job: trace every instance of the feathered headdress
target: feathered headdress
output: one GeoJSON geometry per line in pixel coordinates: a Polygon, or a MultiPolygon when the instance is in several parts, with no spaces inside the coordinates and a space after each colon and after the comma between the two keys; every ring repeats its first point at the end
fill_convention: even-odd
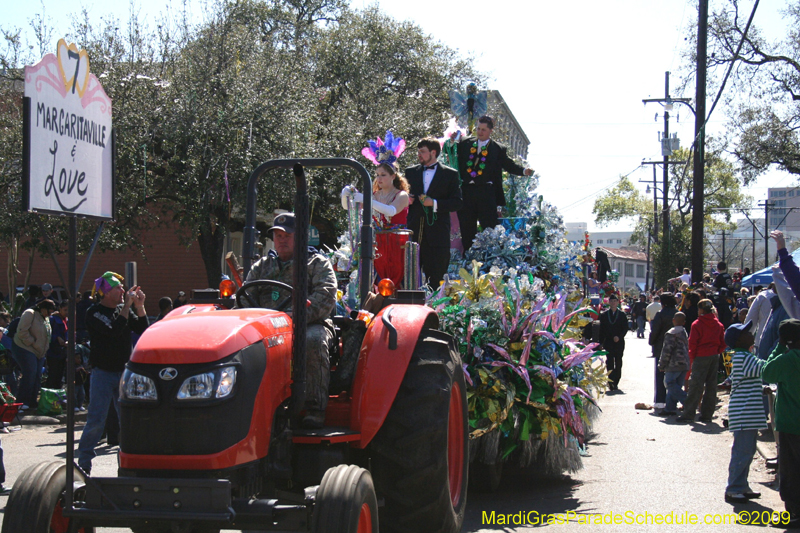
{"type": "Polygon", "coordinates": [[[386,132],[385,141],[379,137],[374,141],[368,141],[369,146],[362,149],[361,154],[376,165],[385,164],[393,165],[399,157],[405,151],[406,145],[405,140],[399,137],[395,137],[390,130],[386,132]]]}

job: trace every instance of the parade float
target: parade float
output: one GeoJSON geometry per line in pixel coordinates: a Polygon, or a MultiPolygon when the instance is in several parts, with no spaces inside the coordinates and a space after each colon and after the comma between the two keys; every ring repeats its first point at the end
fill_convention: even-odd
{"type": "MultiPolygon", "coordinates": [[[[585,265],[591,258],[589,237],[583,242],[568,242],[564,222],[557,209],[536,193],[538,177],[507,176],[504,182],[507,215],[498,226],[481,231],[465,255],[454,249],[446,280],[436,290],[427,292],[426,303],[439,314],[440,328],[456,338],[467,378],[470,437],[471,478],[476,488],[492,490],[498,486],[503,464],[534,468],[547,476],[580,470],[593,419],[598,415],[597,398],[607,390],[607,375],[599,345],[582,340],[582,328],[598,316],[585,299],[585,265]]],[[[356,262],[351,250],[357,250],[359,211],[354,203],[348,209],[348,230],[330,256],[339,271],[352,281],[342,292],[340,304],[347,311],[354,300],[349,289],[357,287],[357,272],[351,271],[356,262]]],[[[482,103],[469,103],[470,96],[477,100],[480,93],[468,88],[467,94],[454,99],[453,111],[461,123],[469,127],[473,113],[482,103]]],[[[405,288],[414,290],[424,285],[414,261],[413,243],[407,245],[405,288]]],[[[456,169],[454,142],[445,134],[440,161],[456,169]]]]}

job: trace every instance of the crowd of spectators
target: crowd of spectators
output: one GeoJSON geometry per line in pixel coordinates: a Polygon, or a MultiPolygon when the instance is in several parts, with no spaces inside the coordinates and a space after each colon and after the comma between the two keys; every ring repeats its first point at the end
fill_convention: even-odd
{"type": "Polygon", "coordinates": [[[704,273],[702,281],[693,284],[690,269],[669,280],[669,287],[656,293],[644,293],[629,301],[631,316],[630,329],[636,330],[639,338],[644,336],[642,322],[648,324],[650,344],[654,361],[654,410],[661,417],[674,417],[677,423],[694,423],[699,409],[699,422],[710,423],[716,414],[718,388],[731,390],[726,422],[734,437],[724,500],[733,503],[746,503],[761,496],[750,488],[747,477],[756,448],[758,434],[772,426],[778,440],[778,472],[781,497],[791,518],[790,527],[800,527],[800,270],[787,250],[782,232],[776,231],[771,234],[777,244],[779,261],[773,267],[773,281],[766,286],[741,286],[750,271],[729,273],[725,262],[718,263],[713,274],[704,273]],[[767,398],[774,393],[774,415],[769,423],[767,398]]]}

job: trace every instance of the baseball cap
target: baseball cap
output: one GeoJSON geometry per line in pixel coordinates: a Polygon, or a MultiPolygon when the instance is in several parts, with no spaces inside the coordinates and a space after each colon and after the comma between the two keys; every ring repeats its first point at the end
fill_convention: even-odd
{"type": "Polygon", "coordinates": [[[726,331],[724,336],[724,340],[727,346],[731,348],[735,348],[738,341],[741,335],[745,331],[749,331],[753,325],[753,321],[751,320],[743,324],[734,324],[729,327],[726,331]]]}
{"type": "Polygon", "coordinates": [[[293,234],[295,231],[295,215],[292,213],[282,213],[275,218],[273,222],[273,226],[267,230],[267,233],[270,238],[272,237],[272,230],[279,229],[285,231],[286,233],[293,234]]]}
{"type": "Polygon", "coordinates": [[[788,319],[781,322],[779,326],[779,334],[781,341],[795,343],[800,341],[800,320],[796,319],[788,319]]]}
{"type": "Polygon", "coordinates": [[[41,286],[41,290],[44,291],[48,291],[53,289],[52,285],[49,283],[45,283],[41,286]]]}

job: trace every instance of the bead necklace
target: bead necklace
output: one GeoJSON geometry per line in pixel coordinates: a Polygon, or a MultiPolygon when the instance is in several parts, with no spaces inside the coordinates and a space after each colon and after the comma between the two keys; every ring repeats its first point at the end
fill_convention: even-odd
{"type": "Polygon", "coordinates": [[[613,325],[616,321],[618,317],[619,313],[619,310],[613,311],[614,317],[612,320],[612,311],[609,309],[608,315],[609,323],[613,325]]]}
{"type": "Polygon", "coordinates": [[[488,143],[481,148],[480,155],[481,156],[476,165],[475,159],[478,152],[478,141],[476,140],[471,147],[470,152],[469,161],[467,161],[467,169],[470,176],[474,178],[481,175],[486,166],[485,162],[488,154],[488,143]]]}
{"type": "Polygon", "coordinates": [[[392,202],[395,190],[393,189],[385,193],[381,188],[373,195],[376,201],[389,205],[392,202]]]}

